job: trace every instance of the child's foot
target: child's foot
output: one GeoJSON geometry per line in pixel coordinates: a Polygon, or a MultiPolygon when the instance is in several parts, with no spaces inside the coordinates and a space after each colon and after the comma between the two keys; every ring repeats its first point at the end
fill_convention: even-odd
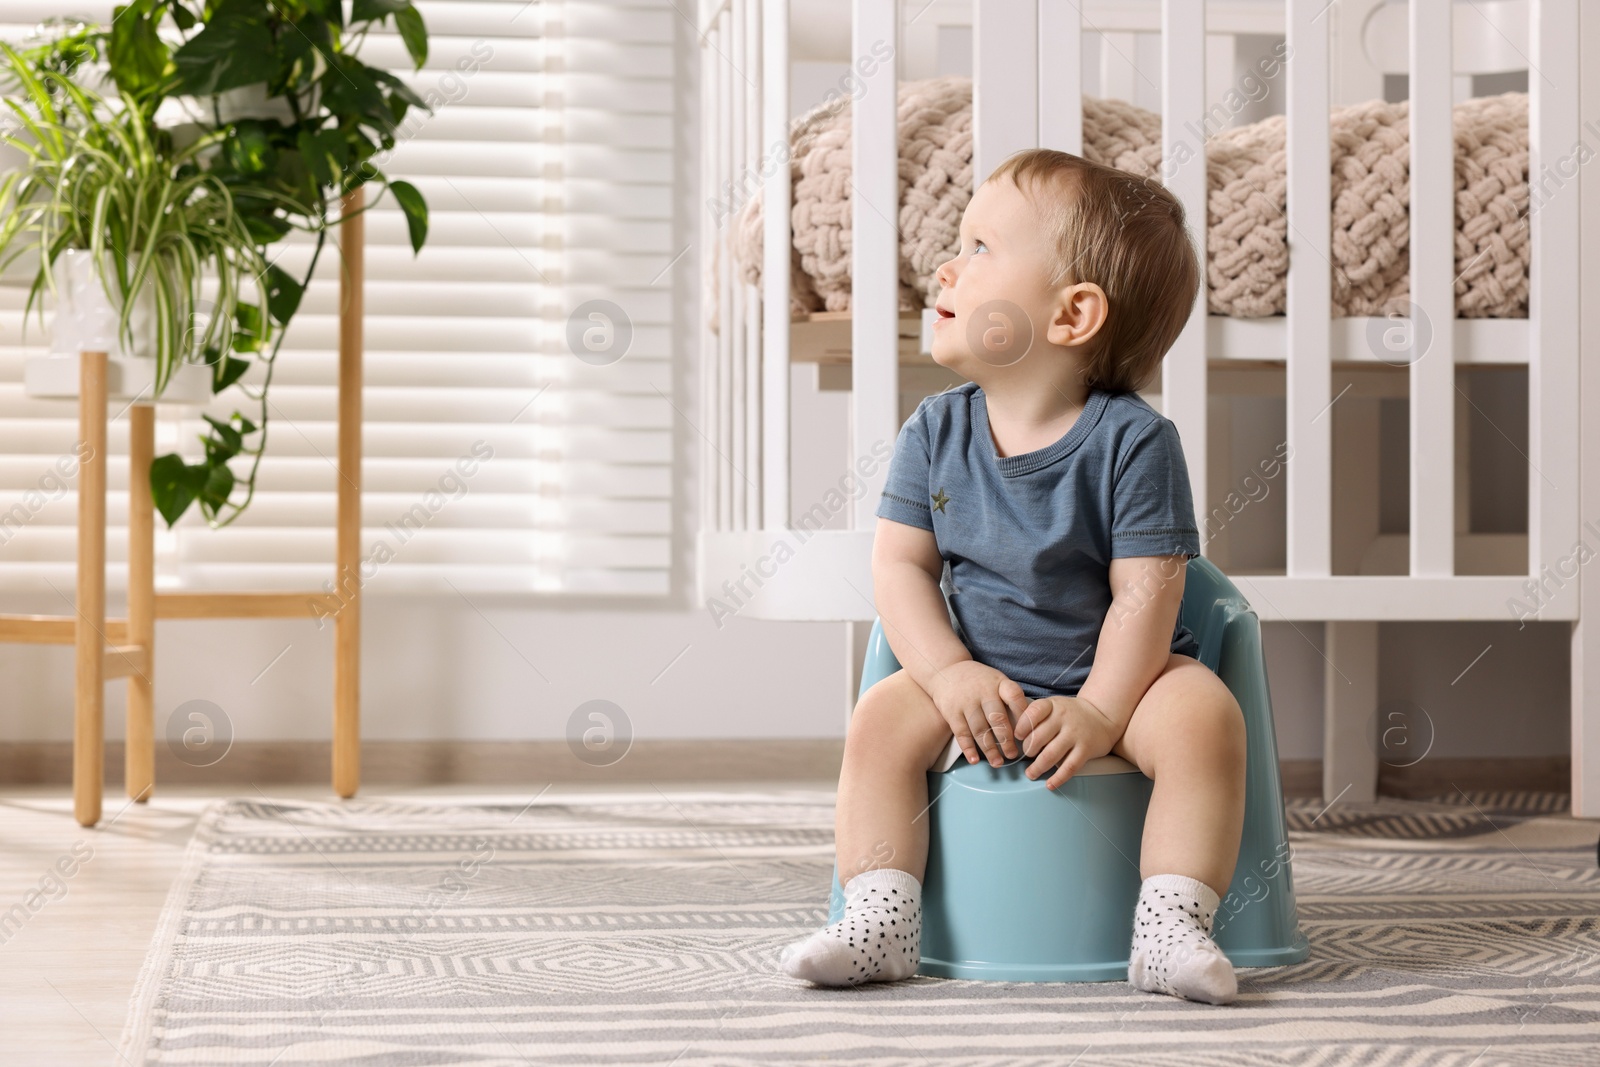
{"type": "Polygon", "coordinates": [[[1219,901],[1216,893],[1197,879],[1167,873],[1144,879],[1137,906],[1127,980],[1142,991],[1165,993],[1218,1005],[1233,1001],[1238,985],[1231,963],[1209,935],[1219,901]]]}
{"type": "Polygon", "coordinates": [[[914,975],[920,964],[920,882],[907,872],[883,867],[858,874],[843,886],[846,901],[843,919],[801,941],[785,948],[779,960],[787,974],[824,986],[851,986],[873,981],[894,981],[914,975]]]}

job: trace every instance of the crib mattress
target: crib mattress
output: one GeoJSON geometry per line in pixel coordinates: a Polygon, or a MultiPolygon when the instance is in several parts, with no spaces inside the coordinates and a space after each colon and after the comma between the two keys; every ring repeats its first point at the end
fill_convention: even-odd
{"type": "MultiPolygon", "coordinates": [[[[1331,301],[1335,316],[1408,315],[1409,104],[1371,101],[1331,112],[1331,301]]],[[[1528,302],[1528,106],[1525,92],[1466,100],[1454,107],[1456,310],[1459,317],[1526,317],[1528,302]]],[[[1285,120],[1280,116],[1216,133],[1207,140],[1207,302],[1212,314],[1250,318],[1284,313],[1287,257],[1285,120]]],[[[971,79],[952,77],[901,83],[898,109],[900,149],[900,310],[908,312],[933,305],[939,288],[932,272],[959,249],[958,223],[973,190],[971,79]]],[[[850,113],[847,98],[842,105],[824,105],[799,118],[791,128],[792,232],[791,306],[794,313],[850,309],[851,176],[850,113]]],[[[1161,173],[1160,116],[1124,101],[1084,97],[1083,155],[1146,178],[1161,173]]],[[[732,246],[738,274],[753,285],[760,282],[763,204],[758,193],[737,214],[732,246]]]]}

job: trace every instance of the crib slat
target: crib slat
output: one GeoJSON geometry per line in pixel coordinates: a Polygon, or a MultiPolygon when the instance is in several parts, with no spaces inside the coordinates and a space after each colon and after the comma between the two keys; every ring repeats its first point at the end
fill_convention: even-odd
{"type": "MultiPolygon", "coordinates": [[[[1588,818],[1600,817],[1600,582],[1587,580],[1580,583],[1580,622],[1573,632],[1571,683],[1572,716],[1571,739],[1571,814],[1588,818]]],[[[1584,167],[1579,176],[1582,234],[1577,238],[1582,260],[1579,269],[1581,318],[1577,326],[1581,338],[1587,338],[1591,362],[1595,357],[1594,338],[1600,338],[1600,304],[1594,279],[1600,279],[1600,174],[1592,167],[1584,167]]],[[[1600,19],[1586,14],[1580,19],[1582,40],[1576,53],[1590,64],[1580,79],[1582,98],[1577,114],[1600,115],[1600,79],[1595,65],[1600,54],[1600,19]]],[[[1580,419],[1579,471],[1600,468],[1600,418],[1580,419]]],[[[1600,514],[1600,478],[1581,479],[1577,516],[1600,514]]],[[[1583,396],[1574,399],[1581,411],[1600,412],[1600,375],[1580,375],[1583,396]]],[[[1538,393],[1530,388],[1530,399],[1538,393]]]]}
{"type": "Polygon", "coordinates": [[[762,413],[761,469],[762,527],[773,531],[787,527],[789,518],[790,307],[789,303],[791,234],[790,229],[791,178],[788,157],[789,91],[789,0],[767,0],[763,28],[761,147],[773,160],[763,186],[763,203],[769,208],[763,214],[762,413]],[[784,205],[782,210],[772,210],[770,205],[784,205]]]}
{"type": "MultiPolygon", "coordinates": [[[[745,384],[748,349],[745,316],[747,305],[744,282],[740,279],[731,254],[728,260],[732,291],[730,306],[730,358],[728,388],[728,463],[735,473],[731,480],[731,529],[746,529],[746,477],[737,473],[750,471],[745,459],[745,384]]],[[[744,188],[746,178],[745,135],[745,116],[748,91],[747,72],[742,71],[747,3],[743,0],[730,2],[728,37],[723,55],[732,89],[730,96],[728,155],[735,188],[744,188]]],[[[731,244],[735,229],[730,218],[726,229],[731,244]]]]}
{"type": "Polygon", "coordinates": [[[1082,14],[1076,5],[1046,1],[1038,5],[1039,50],[1038,55],[1038,146],[1076,154],[1082,153],[1082,14]]]}
{"type": "MultiPolygon", "coordinates": [[[[1543,610],[1565,613],[1578,610],[1580,585],[1585,603],[1572,643],[1571,813],[1589,818],[1600,814],[1600,700],[1595,699],[1594,660],[1583,655],[1595,644],[1595,572],[1580,573],[1579,541],[1594,549],[1593,520],[1583,524],[1578,501],[1593,504],[1593,493],[1582,493],[1581,484],[1595,485],[1593,473],[1580,480],[1581,458],[1600,466],[1595,449],[1594,406],[1588,420],[1579,420],[1580,305],[1593,309],[1592,281],[1580,296],[1579,192],[1591,206],[1600,201],[1592,166],[1582,166],[1579,120],[1580,55],[1595,56],[1594,51],[1579,52],[1579,6],[1575,0],[1535,0],[1530,5],[1529,148],[1531,252],[1529,326],[1529,563],[1543,610]]],[[[1589,43],[1600,37],[1591,26],[1598,13],[1584,4],[1584,36],[1589,43]]],[[[1590,102],[1595,99],[1593,68],[1581,82],[1590,102]]],[[[1593,215],[1585,212],[1582,220],[1594,234],[1593,215]]],[[[1593,396],[1592,373],[1581,382],[1593,396]]]]}
{"type": "MultiPolygon", "coordinates": [[[[746,328],[745,335],[745,389],[742,405],[745,415],[744,469],[747,488],[743,529],[759,529],[761,525],[762,492],[760,479],[762,475],[761,442],[763,408],[762,401],[761,293],[757,287],[746,284],[742,286],[744,294],[746,328]]],[[[758,182],[762,161],[763,143],[761,135],[762,113],[759,87],[762,83],[761,0],[743,0],[747,18],[743,61],[748,82],[757,86],[746,109],[746,132],[743,188],[752,188],[758,182]]]]}
{"type": "MultiPolygon", "coordinates": [[[[881,441],[892,448],[898,433],[898,286],[899,266],[897,142],[897,73],[894,61],[877,60],[887,48],[898,54],[897,0],[853,0],[852,61],[863,87],[853,104],[852,161],[854,182],[851,199],[852,225],[852,444],[846,468],[854,470],[857,461],[872,456],[874,443],[881,441]]],[[[870,530],[876,526],[875,510],[887,479],[887,464],[878,464],[866,478],[867,491],[854,501],[854,529],[870,530]]]]}
{"type": "MultiPolygon", "coordinates": [[[[1162,0],[1162,181],[1182,201],[1204,278],[1206,234],[1206,147],[1202,135],[1205,100],[1205,49],[1195,45],[1205,39],[1205,6],[1188,0],[1162,0]]],[[[1176,424],[1184,452],[1195,505],[1197,527],[1203,531],[1208,508],[1207,485],[1207,365],[1205,351],[1206,287],[1202,282],[1188,322],[1162,362],[1162,413],[1176,424]]]]}
{"type": "Polygon", "coordinates": [[[973,147],[974,186],[981,184],[1002,160],[1018,150],[1037,146],[1039,133],[1039,96],[1040,78],[1038,49],[1017,46],[1035,38],[1039,23],[1037,0],[987,0],[974,6],[973,147]]]}
{"type": "Polygon", "coordinates": [[[1448,576],[1454,572],[1455,491],[1454,486],[1455,367],[1453,350],[1454,296],[1454,176],[1451,50],[1439,43],[1452,41],[1452,0],[1410,0],[1410,275],[1411,301],[1409,329],[1401,329],[1404,350],[1387,358],[1410,361],[1410,574],[1420,576],[1448,576]]]}
{"type": "Polygon", "coordinates": [[[1287,214],[1289,261],[1286,283],[1287,350],[1286,355],[1286,418],[1288,453],[1286,468],[1286,569],[1289,576],[1323,576],[1331,574],[1331,507],[1330,316],[1330,192],[1329,33],[1324,0],[1289,0],[1286,26],[1288,47],[1286,96],[1287,214]]]}
{"type": "MultiPolygon", "coordinates": [[[[716,452],[717,530],[731,530],[731,474],[727,462],[731,413],[728,381],[732,354],[733,318],[732,303],[734,266],[730,220],[724,220],[719,235],[719,335],[714,380],[714,407],[708,411],[713,446],[716,452]]],[[[728,149],[730,134],[730,73],[721,57],[727,46],[729,15],[724,8],[714,19],[712,74],[716,98],[716,132],[718,188],[730,188],[733,177],[728,149]]]]}
{"type": "MultiPolygon", "coordinates": [[[[711,132],[714,128],[714,104],[715,96],[713,75],[714,51],[703,43],[700,52],[700,87],[699,98],[700,118],[701,172],[704,181],[716,185],[716,148],[711,132]]],[[[702,432],[698,436],[699,471],[703,488],[699,495],[701,530],[716,531],[715,486],[715,454],[706,435],[702,432]]],[[[713,411],[713,363],[718,339],[707,323],[705,315],[701,315],[698,328],[701,340],[699,364],[703,369],[700,379],[698,411],[705,414],[713,411]]],[[[714,242],[718,239],[711,211],[700,212],[700,249],[704,251],[695,259],[702,270],[708,270],[714,242]]],[[[705,26],[707,19],[707,0],[701,0],[697,26],[705,26]]],[[[712,188],[707,195],[716,196],[721,190],[712,188]]],[[[707,286],[701,285],[699,291],[704,294],[707,286]]],[[[714,275],[708,275],[713,286],[715,282],[714,275]]]]}
{"type": "MultiPolygon", "coordinates": [[[[1572,443],[1578,439],[1578,335],[1574,312],[1578,305],[1577,272],[1578,191],[1573,178],[1578,166],[1579,116],[1577,109],[1578,56],[1572,47],[1579,29],[1574,0],[1538,0],[1530,6],[1532,52],[1530,78],[1530,208],[1532,255],[1530,275],[1529,425],[1530,493],[1529,527],[1530,575],[1548,573],[1569,579],[1572,571],[1561,566],[1579,536],[1576,494],[1579,471],[1572,443]]],[[[1546,582],[1545,602],[1574,595],[1575,581],[1546,582]]]]}

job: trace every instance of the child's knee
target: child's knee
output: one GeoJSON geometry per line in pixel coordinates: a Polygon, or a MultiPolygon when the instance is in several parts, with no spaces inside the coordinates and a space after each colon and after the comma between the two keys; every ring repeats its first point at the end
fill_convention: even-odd
{"type": "Polygon", "coordinates": [[[1247,752],[1247,732],[1242,710],[1235,697],[1219,680],[1207,697],[1196,704],[1198,722],[1192,740],[1208,750],[1221,760],[1242,766],[1247,752]]]}
{"type": "Polygon", "coordinates": [[[941,733],[946,742],[951,732],[915,681],[901,669],[876,683],[857,701],[848,726],[846,745],[867,748],[922,749],[938,740],[941,733]]]}

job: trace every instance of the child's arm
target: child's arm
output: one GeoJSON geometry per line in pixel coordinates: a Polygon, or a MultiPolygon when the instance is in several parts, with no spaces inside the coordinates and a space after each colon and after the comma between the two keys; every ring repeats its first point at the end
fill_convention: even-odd
{"type": "Polygon", "coordinates": [[[886,638],[901,665],[926,693],[931,691],[940,670],[962,660],[971,660],[971,654],[952,629],[939,583],[944,563],[933,532],[880,517],[876,525],[872,556],[874,599],[886,638]]]}
{"type": "Polygon", "coordinates": [[[1075,697],[1053,696],[1034,701],[1018,722],[1017,736],[1024,739],[1023,753],[1034,758],[1025,773],[1031,780],[1056,767],[1047,784],[1053,790],[1077,773],[1088,760],[1107,755],[1124,734],[1140,699],[1159,675],[1171,655],[1171,641],[1181,602],[1187,558],[1181,555],[1114,558],[1109,569],[1113,600],[1101,629],[1090,673],[1075,697]]]}
{"type": "Polygon", "coordinates": [[[1114,599],[1101,629],[1091,670],[1077,696],[1107,718],[1114,731],[1113,744],[1122,737],[1138,703],[1167,663],[1184,587],[1187,559],[1181,555],[1116,558],[1110,561],[1109,572],[1114,599]]]}
{"type": "Polygon", "coordinates": [[[888,644],[908,674],[932,698],[970,762],[978,762],[980,747],[994,765],[1018,755],[1005,705],[1018,715],[1028,702],[1020,686],[995,668],[977,663],[952,628],[939,582],[944,563],[932,531],[880,517],[876,526],[872,558],[874,600],[888,644]]]}

